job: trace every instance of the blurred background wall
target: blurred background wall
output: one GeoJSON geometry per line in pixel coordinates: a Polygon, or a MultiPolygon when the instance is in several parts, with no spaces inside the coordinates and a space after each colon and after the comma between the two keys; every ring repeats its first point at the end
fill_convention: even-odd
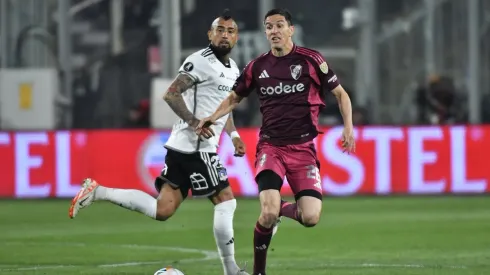
{"type": "MultiPolygon", "coordinates": [[[[230,8],[240,28],[240,39],[232,54],[240,67],[269,48],[262,27],[263,16],[267,10],[278,6],[287,8],[292,12],[296,29],[295,43],[321,51],[353,99],[355,125],[389,125],[393,127],[408,125],[480,125],[490,122],[490,43],[490,0],[331,0],[327,1],[311,0],[88,0],[0,0],[0,127],[13,141],[17,131],[72,130],[68,143],[85,144],[86,135],[74,135],[73,131],[144,128],[167,131],[173,122],[169,116],[160,115],[169,109],[160,98],[186,56],[208,44],[206,33],[211,22],[226,8],[230,8]]],[[[254,129],[261,125],[257,99],[253,95],[240,105],[234,113],[236,126],[254,129]]],[[[327,94],[327,107],[322,112],[320,122],[326,127],[342,124],[335,98],[327,94]]],[[[450,144],[452,128],[430,128],[442,132],[444,143],[450,144]]],[[[470,132],[487,146],[486,129],[470,132]]],[[[64,139],[48,134],[42,139],[53,146],[64,139]]],[[[3,152],[2,159],[15,158],[3,152]]],[[[378,150],[369,158],[378,159],[378,150]]],[[[470,153],[458,152],[461,158],[470,153]]]]}
{"type": "MultiPolygon", "coordinates": [[[[138,110],[150,107],[151,87],[155,77],[173,78],[180,63],[190,53],[207,45],[206,32],[212,20],[225,8],[230,8],[240,27],[240,40],[233,54],[240,67],[269,48],[261,24],[265,11],[279,5],[292,11],[297,29],[296,43],[322,51],[354,99],[358,124],[421,124],[476,123],[490,121],[490,111],[483,107],[490,101],[490,74],[490,1],[486,0],[361,0],[357,1],[273,0],[232,1],[216,0],[202,1],[192,0],[146,1],[130,0],[1,0],[0,56],[2,69],[56,69],[59,86],[56,98],[56,128],[115,128],[141,126],[149,126],[149,122],[138,122],[131,118],[138,110]]],[[[244,126],[258,126],[260,122],[255,102],[253,97],[237,111],[237,124],[244,126]]],[[[322,114],[322,122],[327,125],[339,123],[338,110],[333,99],[327,95],[329,105],[322,114]]],[[[17,128],[9,120],[2,111],[1,129],[17,128]]]]}

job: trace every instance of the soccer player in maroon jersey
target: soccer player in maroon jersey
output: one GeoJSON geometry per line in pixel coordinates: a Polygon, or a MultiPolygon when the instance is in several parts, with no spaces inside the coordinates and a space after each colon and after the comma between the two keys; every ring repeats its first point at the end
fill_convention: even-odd
{"type": "Polygon", "coordinates": [[[355,143],[353,135],[352,110],[350,98],[339,82],[333,70],[329,67],[321,54],[314,50],[295,45],[292,40],[294,32],[291,14],[285,9],[273,9],[266,14],[264,22],[266,35],[271,45],[271,50],[250,62],[237,80],[229,96],[211,116],[202,120],[197,128],[198,133],[214,124],[216,120],[230,112],[245,97],[255,90],[258,94],[260,102],[260,110],[263,116],[256,156],[256,180],[258,184],[261,207],[261,213],[255,227],[254,236],[254,275],[265,275],[267,251],[279,217],[284,216],[295,220],[306,227],[313,227],[319,222],[322,205],[322,186],[319,171],[319,165],[313,140],[319,134],[318,119],[320,109],[324,107],[324,97],[326,92],[331,92],[336,96],[344,122],[344,128],[342,136],[342,146],[347,153],[355,152],[355,143]],[[295,203],[281,201],[280,191],[285,175],[295,195],[295,203]]]}

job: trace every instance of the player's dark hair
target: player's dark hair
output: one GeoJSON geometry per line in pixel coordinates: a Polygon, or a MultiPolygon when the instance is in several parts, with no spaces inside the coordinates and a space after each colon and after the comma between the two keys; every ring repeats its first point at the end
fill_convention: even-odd
{"type": "Polygon", "coordinates": [[[231,20],[229,19],[233,19],[233,16],[232,18],[231,13],[229,9],[224,9],[220,16],[218,17],[226,21],[231,20]]]}
{"type": "Polygon", "coordinates": [[[274,8],[276,9],[269,10],[264,17],[264,24],[267,17],[275,15],[282,15],[291,27],[293,25],[292,20],[292,16],[290,12],[286,9],[282,8],[274,8]]]}

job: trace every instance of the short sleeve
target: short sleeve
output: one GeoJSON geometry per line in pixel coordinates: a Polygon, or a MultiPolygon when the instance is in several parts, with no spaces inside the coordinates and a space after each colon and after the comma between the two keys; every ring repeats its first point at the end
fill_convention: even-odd
{"type": "Polygon", "coordinates": [[[339,81],[337,76],[333,70],[333,69],[328,66],[325,60],[323,60],[323,61],[319,66],[319,74],[322,85],[324,91],[331,91],[340,85],[340,81],[339,81]]]}
{"type": "Polygon", "coordinates": [[[253,66],[255,62],[255,60],[253,60],[247,64],[242,72],[235,82],[233,89],[236,94],[241,97],[247,97],[255,88],[256,84],[253,75],[253,66]]]}
{"type": "Polygon", "coordinates": [[[333,69],[328,65],[323,56],[319,52],[309,49],[301,49],[302,53],[308,56],[313,59],[316,72],[319,81],[322,87],[322,91],[329,92],[336,88],[340,83],[333,69]]]}
{"type": "Polygon", "coordinates": [[[179,69],[179,73],[185,74],[191,77],[194,81],[199,83],[202,82],[206,81],[208,77],[207,71],[209,71],[208,68],[209,65],[203,57],[199,55],[189,55],[185,60],[179,69]]]}

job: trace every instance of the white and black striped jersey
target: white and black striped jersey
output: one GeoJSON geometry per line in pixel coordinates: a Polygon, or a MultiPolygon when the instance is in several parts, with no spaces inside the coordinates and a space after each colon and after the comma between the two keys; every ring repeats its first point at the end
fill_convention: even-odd
{"type": "MultiPolygon", "coordinates": [[[[211,49],[208,47],[192,54],[186,58],[179,70],[179,72],[187,75],[194,79],[196,83],[192,88],[183,93],[184,100],[188,108],[192,111],[196,118],[201,119],[212,115],[220,104],[229,94],[239,74],[239,69],[234,61],[230,58],[228,66],[219,61],[211,49]]],[[[211,126],[215,133],[214,137],[200,141],[192,128],[185,122],[179,119],[174,125],[170,136],[165,147],[179,152],[189,153],[198,151],[203,152],[216,152],[222,131],[228,118],[228,114],[217,121],[216,125],[211,126]]]]}

